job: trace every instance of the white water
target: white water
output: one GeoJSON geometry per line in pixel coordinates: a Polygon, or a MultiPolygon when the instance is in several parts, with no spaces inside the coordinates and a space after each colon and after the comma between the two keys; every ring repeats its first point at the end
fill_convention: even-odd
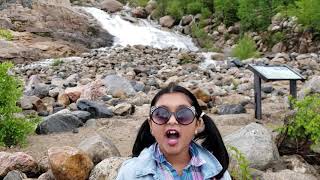
{"type": "Polygon", "coordinates": [[[115,36],[114,41],[114,46],[119,45],[123,46],[130,45],[145,45],[150,46],[161,49],[171,47],[175,47],[179,49],[185,49],[193,51],[197,51],[198,49],[194,44],[190,37],[185,36],[172,32],[165,31],[160,29],[156,27],[146,20],[139,19],[137,24],[132,23],[122,19],[120,15],[117,14],[111,15],[99,9],[91,7],[84,7],[83,9],[94,16],[101,24],[103,28],[107,30],[111,35],[115,36]]]}

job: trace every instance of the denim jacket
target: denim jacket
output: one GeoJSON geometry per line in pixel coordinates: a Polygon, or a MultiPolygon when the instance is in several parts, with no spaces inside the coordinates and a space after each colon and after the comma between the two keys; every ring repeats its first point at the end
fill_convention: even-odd
{"type": "MultiPolygon", "coordinates": [[[[118,173],[117,180],[160,180],[159,173],[157,172],[156,163],[153,157],[155,143],[148,148],[145,148],[138,157],[135,157],[124,162],[118,173]]],[[[204,180],[214,179],[212,178],[219,173],[222,169],[222,167],[218,160],[208,151],[196,143],[192,142],[198,150],[200,158],[206,162],[202,166],[202,171],[204,180]]],[[[219,180],[231,180],[230,174],[226,170],[223,177],[219,180]]]]}

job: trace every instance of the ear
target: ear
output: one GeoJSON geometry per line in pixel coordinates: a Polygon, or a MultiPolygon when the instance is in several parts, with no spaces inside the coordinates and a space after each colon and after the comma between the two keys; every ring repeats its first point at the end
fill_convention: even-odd
{"type": "Polygon", "coordinates": [[[200,117],[200,119],[196,121],[196,127],[195,134],[199,133],[203,131],[205,127],[204,128],[204,123],[202,119],[200,117]]]}

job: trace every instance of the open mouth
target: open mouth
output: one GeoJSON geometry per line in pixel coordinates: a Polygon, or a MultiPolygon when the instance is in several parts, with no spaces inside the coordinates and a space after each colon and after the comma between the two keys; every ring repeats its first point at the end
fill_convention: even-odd
{"type": "Polygon", "coordinates": [[[166,131],[166,137],[170,139],[178,139],[180,137],[180,133],[176,130],[170,130],[166,131]]]}

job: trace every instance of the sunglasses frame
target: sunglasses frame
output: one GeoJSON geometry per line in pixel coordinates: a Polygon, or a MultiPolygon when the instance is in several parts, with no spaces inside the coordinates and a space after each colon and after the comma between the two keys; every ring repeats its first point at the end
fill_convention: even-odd
{"type": "Polygon", "coordinates": [[[187,124],[183,124],[178,121],[176,117],[176,113],[178,112],[172,112],[168,110],[169,109],[164,106],[152,106],[150,109],[150,118],[155,124],[162,125],[166,124],[170,119],[173,114],[177,122],[181,125],[188,125],[192,123],[196,117],[196,111],[194,106],[188,107],[186,106],[181,108],[181,109],[178,110],[180,110],[183,108],[187,108],[188,109],[192,111],[190,112],[192,112],[194,116],[191,122],[187,124]],[[160,124],[158,123],[153,120],[152,115],[155,110],[159,108],[163,108],[167,110],[170,114],[168,121],[164,122],[166,123],[160,124]]]}

